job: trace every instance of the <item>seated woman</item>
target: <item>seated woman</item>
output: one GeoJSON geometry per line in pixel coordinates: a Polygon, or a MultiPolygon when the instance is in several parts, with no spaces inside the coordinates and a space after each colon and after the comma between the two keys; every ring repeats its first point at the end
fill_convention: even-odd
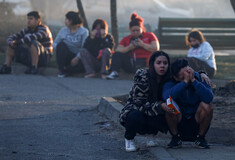
{"type": "Polygon", "coordinates": [[[202,70],[206,71],[209,77],[211,78],[214,76],[215,76],[217,68],[216,66],[215,55],[212,47],[205,39],[202,33],[198,30],[197,30],[193,29],[195,30],[190,31],[188,35],[186,37],[186,46],[187,44],[190,48],[188,51],[187,59],[189,63],[189,64],[194,70],[198,72],[198,71],[202,70]]]}
{"type": "Polygon", "coordinates": [[[152,52],[159,50],[159,43],[157,37],[151,32],[145,32],[145,28],[143,23],[144,19],[138,16],[136,12],[131,15],[131,20],[129,24],[129,28],[131,34],[123,38],[119,44],[115,52],[112,57],[111,72],[107,78],[108,79],[113,79],[117,77],[118,77],[118,73],[121,67],[122,68],[127,72],[132,73],[133,73],[139,68],[147,66],[148,65],[146,65],[152,52]]]}
{"type": "Polygon", "coordinates": [[[93,24],[92,27],[92,32],[91,32],[89,37],[87,37],[86,41],[85,41],[83,49],[81,51],[81,59],[83,64],[85,68],[86,73],[85,78],[89,78],[96,77],[96,72],[100,70],[101,76],[103,79],[107,76],[109,64],[109,61],[111,57],[111,53],[113,49],[114,45],[114,40],[112,36],[113,35],[108,34],[108,25],[106,21],[102,19],[96,19],[93,24]]]}
{"type": "MultiPolygon", "coordinates": [[[[162,87],[165,82],[169,79],[170,75],[170,60],[168,54],[162,51],[156,51],[151,55],[149,62],[149,69],[138,69],[135,75],[134,80],[134,84],[129,94],[129,98],[125,106],[122,110],[120,114],[120,122],[125,128],[125,148],[128,152],[137,150],[133,140],[137,133],[144,135],[147,134],[152,135],[156,135],[160,131],[166,133],[168,129],[164,114],[167,112],[173,113],[173,112],[162,99],[162,87]]],[[[147,146],[152,146],[156,145],[151,137],[147,143],[147,146]]]]}
{"type": "Polygon", "coordinates": [[[82,64],[80,60],[79,62],[80,56],[80,50],[83,46],[84,42],[88,35],[88,30],[82,26],[83,22],[81,17],[79,13],[77,12],[69,11],[65,16],[65,23],[66,27],[62,28],[57,35],[52,47],[56,48],[56,60],[58,65],[59,71],[58,77],[66,77],[69,73],[76,72],[80,72],[84,71],[83,65],[82,64]]]}

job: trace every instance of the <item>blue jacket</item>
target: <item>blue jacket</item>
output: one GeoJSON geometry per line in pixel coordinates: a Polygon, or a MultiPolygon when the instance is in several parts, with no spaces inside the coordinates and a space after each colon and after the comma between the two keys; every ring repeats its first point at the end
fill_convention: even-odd
{"type": "Polygon", "coordinates": [[[186,117],[196,113],[198,107],[200,102],[204,102],[208,104],[212,102],[213,98],[213,93],[211,87],[204,82],[202,82],[200,77],[198,73],[196,71],[195,74],[195,81],[192,83],[187,85],[184,81],[178,82],[174,80],[167,82],[163,87],[163,92],[162,96],[165,101],[170,95],[172,99],[177,103],[181,110],[182,114],[186,116],[186,117]]]}

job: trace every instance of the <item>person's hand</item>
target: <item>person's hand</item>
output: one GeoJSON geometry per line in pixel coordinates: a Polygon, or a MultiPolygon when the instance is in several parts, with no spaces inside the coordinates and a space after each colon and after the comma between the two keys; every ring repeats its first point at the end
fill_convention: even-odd
{"type": "Polygon", "coordinates": [[[74,57],[71,61],[71,66],[76,66],[78,64],[79,58],[78,57],[74,57]]]}
{"type": "Polygon", "coordinates": [[[95,29],[91,31],[90,35],[91,39],[94,39],[97,33],[97,29],[95,29]]]}
{"type": "Polygon", "coordinates": [[[202,82],[206,82],[207,84],[211,86],[212,84],[211,80],[210,79],[205,73],[201,73],[200,75],[202,80],[202,82]]]}
{"type": "Polygon", "coordinates": [[[107,34],[104,29],[102,29],[100,30],[101,34],[101,38],[105,38],[105,37],[107,34]]]}
{"type": "Polygon", "coordinates": [[[17,47],[17,42],[15,40],[13,41],[9,44],[10,47],[15,48],[17,47]]]}
{"type": "Polygon", "coordinates": [[[189,73],[190,81],[193,82],[194,82],[195,78],[194,75],[194,71],[191,67],[187,67],[187,69],[189,73]]]}
{"type": "Polygon", "coordinates": [[[134,44],[132,43],[130,43],[128,47],[129,47],[129,50],[132,50],[136,48],[134,44]]]}
{"type": "Polygon", "coordinates": [[[189,71],[185,69],[184,72],[184,81],[187,85],[190,81],[190,75],[189,71]]]}
{"type": "Polygon", "coordinates": [[[137,41],[137,45],[143,48],[144,48],[145,43],[140,39],[138,37],[137,41]]]}
{"type": "Polygon", "coordinates": [[[162,109],[166,112],[174,114],[175,112],[173,109],[168,107],[166,103],[162,103],[161,106],[162,109]]]}

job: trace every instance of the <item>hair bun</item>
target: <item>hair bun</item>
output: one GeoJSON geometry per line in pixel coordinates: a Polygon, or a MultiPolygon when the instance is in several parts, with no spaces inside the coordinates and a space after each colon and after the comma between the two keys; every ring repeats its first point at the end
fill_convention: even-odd
{"type": "Polygon", "coordinates": [[[132,12],[131,19],[132,20],[137,19],[138,16],[136,12],[134,12],[133,14],[132,12]]]}

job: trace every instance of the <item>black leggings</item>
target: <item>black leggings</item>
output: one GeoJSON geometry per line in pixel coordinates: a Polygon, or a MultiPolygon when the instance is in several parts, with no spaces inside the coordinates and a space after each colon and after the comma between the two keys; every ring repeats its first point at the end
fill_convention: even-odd
{"type": "Polygon", "coordinates": [[[128,114],[125,121],[124,126],[126,130],[125,133],[125,138],[129,140],[134,139],[137,133],[142,134],[151,134],[156,135],[158,132],[159,131],[166,133],[168,129],[166,121],[164,115],[150,116],[147,115],[139,111],[135,110],[134,110],[129,113],[128,114]]]}
{"type": "Polygon", "coordinates": [[[76,54],[75,54],[69,50],[69,49],[65,43],[63,42],[61,42],[57,45],[56,50],[56,60],[58,65],[58,69],[62,72],[66,72],[70,73],[75,72],[84,72],[84,68],[82,63],[80,59],[78,63],[76,66],[73,67],[69,64],[71,64],[71,60],[75,57],[76,57],[76,54]]]}

